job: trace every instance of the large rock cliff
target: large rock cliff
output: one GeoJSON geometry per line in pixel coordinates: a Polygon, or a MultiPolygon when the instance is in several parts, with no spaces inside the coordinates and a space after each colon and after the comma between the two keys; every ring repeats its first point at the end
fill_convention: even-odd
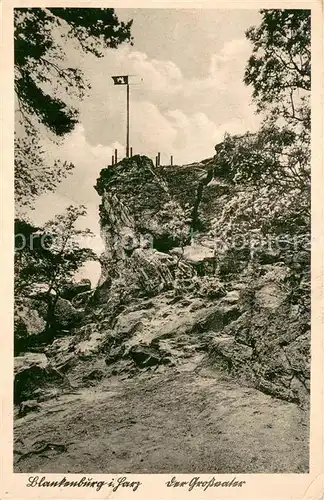
{"type": "Polygon", "coordinates": [[[114,364],[120,357],[131,360],[139,367],[150,364],[169,363],[177,364],[180,358],[189,359],[194,352],[198,363],[207,364],[228,372],[272,395],[297,402],[307,402],[309,389],[309,316],[298,301],[292,299],[289,286],[290,269],[279,259],[263,259],[267,263],[257,265],[247,256],[237,262],[220,258],[215,241],[224,207],[235,197],[239,188],[226,178],[226,172],[219,172],[215,157],[192,165],[155,167],[149,157],[135,156],[103,170],[95,186],[102,199],[100,210],[101,230],[106,249],[102,259],[102,276],[90,308],[97,308],[99,319],[109,326],[114,340],[111,354],[107,356],[108,364],[114,364]]]}
{"type": "Polygon", "coordinates": [[[248,251],[242,251],[238,257],[216,245],[216,239],[222,235],[222,223],[231,224],[231,209],[224,218],[224,207],[231,207],[241,188],[228,179],[225,171],[217,168],[217,157],[189,165],[155,167],[150,159],[144,156],[134,156],[102,170],[95,188],[101,197],[100,214],[101,233],[106,249],[101,258],[102,274],[97,288],[73,297],[73,304],[83,317],[76,327],[65,332],[44,350],[52,367],[66,376],[73,386],[93,385],[103,378],[120,373],[131,377],[145,370],[167,370],[171,368],[182,370],[216,370],[226,372],[242,383],[251,385],[268,394],[304,405],[309,398],[310,360],[310,326],[309,309],[292,293],[290,269],[277,255],[263,253],[261,261],[255,262],[248,251]]]}

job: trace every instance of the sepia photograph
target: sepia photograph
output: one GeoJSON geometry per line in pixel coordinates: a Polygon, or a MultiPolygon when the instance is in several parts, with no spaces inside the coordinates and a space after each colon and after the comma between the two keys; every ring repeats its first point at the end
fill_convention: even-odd
{"type": "Polygon", "coordinates": [[[232,474],[228,488],[240,489],[239,474],[308,474],[310,470],[311,289],[311,9],[201,8],[14,7],[14,87],[15,95],[14,180],[15,202],[14,227],[14,277],[13,470],[37,482],[46,474],[83,474],[85,488],[95,474],[125,474],[123,485],[136,492],[137,482],[127,484],[126,474],[170,474],[169,486],[176,487],[177,474],[194,474],[198,488],[200,474],[232,474]]]}

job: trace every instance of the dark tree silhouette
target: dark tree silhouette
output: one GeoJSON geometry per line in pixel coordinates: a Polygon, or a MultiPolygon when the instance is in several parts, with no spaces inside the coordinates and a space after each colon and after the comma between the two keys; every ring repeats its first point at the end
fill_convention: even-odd
{"type": "Polygon", "coordinates": [[[16,201],[22,205],[29,205],[36,196],[47,190],[52,190],[63,177],[72,169],[73,165],[58,160],[49,166],[44,160],[44,152],[40,139],[45,130],[49,131],[53,138],[61,137],[73,130],[78,120],[78,111],[69,104],[68,97],[75,96],[82,100],[90,87],[79,68],[69,67],[65,46],[69,40],[78,46],[81,51],[102,57],[106,48],[116,48],[123,42],[133,43],[130,31],[132,22],[120,22],[113,9],[101,8],[19,8],[14,10],[15,32],[15,88],[18,118],[15,146],[15,179],[16,201]]]}

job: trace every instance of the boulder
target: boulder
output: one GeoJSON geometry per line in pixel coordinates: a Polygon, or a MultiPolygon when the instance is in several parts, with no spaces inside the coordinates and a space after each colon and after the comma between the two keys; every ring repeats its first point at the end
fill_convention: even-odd
{"type": "Polygon", "coordinates": [[[18,414],[18,418],[21,418],[32,412],[36,412],[40,411],[40,407],[39,403],[35,400],[27,400],[29,401],[24,401],[20,404],[18,414]]]}
{"type": "Polygon", "coordinates": [[[224,296],[223,301],[225,300],[226,290],[223,283],[219,279],[219,278],[214,275],[205,275],[195,279],[196,283],[196,288],[195,293],[200,297],[204,297],[210,299],[217,300],[224,296]]]}
{"type": "Polygon", "coordinates": [[[77,357],[75,354],[75,344],[77,340],[75,336],[67,336],[55,339],[53,343],[48,346],[45,351],[51,360],[51,364],[58,370],[62,373],[64,373],[74,367],[77,362],[77,357]]]}
{"type": "Polygon", "coordinates": [[[285,298],[286,294],[284,290],[278,284],[274,283],[267,283],[262,286],[258,291],[257,289],[255,296],[256,300],[260,307],[265,308],[273,309],[274,310],[279,307],[285,298]]]}
{"type": "Polygon", "coordinates": [[[38,399],[37,395],[48,389],[66,386],[67,382],[64,376],[50,364],[48,359],[45,354],[27,352],[21,356],[15,357],[14,362],[14,400],[16,404],[26,400],[38,399]]]}
{"type": "Polygon", "coordinates": [[[289,270],[286,266],[272,265],[263,265],[261,270],[266,273],[259,278],[256,284],[255,301],[262,309],[276,310],[284,302],[287,296],[287,287],[285,284],[285,280],[289,274],[289,270]]]}
{"type": "Polygon", "coordinates": [[[45,328],[45,321],[39,313],[35,307],[34,301],[30,299],[27,298],[15,303],[14,315],[15,325],[15,333],[21,336],[25,336],[36,335],[40,334],[45,328]]]}
{"type": "Polygon", "coordinates": [[[309,387],[304,383],[303,383],[299,377],[295,375],[291,381],[290,385],[290,389],[291,393],[290,399],[299,402],[302,406],[306,407],[309,406],[309,387]]]}
{"type": "Polygon", "coordinates": [[[73,307],[77,309],[81,308],[85,308],[88,304],[91,298],[94,294],[94,290],[89,290],[77,294],[77,295],[72,298],[71,303],[73,307]]]}
{"type": "Polygon", "coordinates": [[[170,362],[170,358],[161,355],[157,350],[152,347],[147,345],[143,345],[139,344],[130,348],[129,354],[132,360],[133,360],[137,367],[141,368],[145,368],[162,364],[166,364],[170,362]]]}
{"type": "Polygon", "coordinates": [[[198,331],[206,331],[204,332],[212,331],[217,332],[221,331],[228,325],[239,318],[241,311],[237,304],[223,304],[221,300],[218,304],[200,313],[201,319],[197,324],[196,327],[198,331]]]}
{"type": "Polygon", "coordinates": [[[29,297],[38,300],[42,300],[46,302],[48,298],[49,294],[51,296],[56,296],[56,292],[52,289],[49,293],[49,285],[44,283],[38,283],[40,284],[35,284],[33,285],[33,289],[29,295],[29,297]]]}
{"type": "Polygon", "coordinates": [[[97,369],[93,369],[88,373],[84,375],[83,375],[82,379],[83,383],[87,386],[91,386],[95,385],[101,380],[105,377],[105,372],[104,374],[103,370],[97,369]]]}
{"type": "MultiPolygon", "coordinates": [[[[58,329],[63,329],[71,327],[81,316],[81,312],[75,309],[69,300],[61,298],[62,297],[56,298],[52,297],[52,300],[56,300],[56,303],[54,313],[53,322],[52,326],[54,326],[58,329]]],[[[31,307],[37,312],[39,316],[42,320],[45,327],[48,311],[48,295],[45,300],[32,299],[30,302],[31,307]]]]}
{"type": "Polygon", "coordinates": [[[105,359],[105,363],[108,365],[112,364],[121,359],[125,351],[125,349],[124,345],[120,345],[110,349],[109,353],[105,359]]]}
{"type": "Polygon", "coordinates": [[[80,318],[80,314],[72,305],[69,300],[64,299],[59,297],[56,304],[54,313],[54,317],[55,323],[57,327],[62,329],[70,327],[80,318]]]}
{"type": "Polygon", "coordinates": [[[254,354],[257,361],[254,365],[254,370],[256,374],[264,379],[275,383],[283,388],[283,389],[289,387],[293,374],[291,366],[283,349],[279,346],[277,342],[269,340],[269,343],[265,342],[258,342],[254,349],[254,354]]]}
{"type": "Polygon", "coordinates": [[[253,349],[245,345],[239,344],[236,343],[234,338],[229,336],[211,336],[209,349],[214,362],[220,362],[223,367],[229,372],[235,374],[244,372],[247,375],[252,376],[252,372],[250,365],[253,353],[253,349]]]}
{"type": "Polygon", "coordinates": [[[77,355],[83,359],[90,357],[99,352],[101,348],[105,341],[105,336],[98,332],[91,334],[89,339],[82,341],[75,346],[75,355],[77,355]]]}
{"type": "Polygon", "coordinates": [[[300,336],[290,343],[284,348],[286,357],[289,361],[292,370],[297,374],[301,375],[305,379],[310,379],[310,365],[311,361],[310,350],[310,331],[300,336]]]}
{"type": "Polygon", "coordinates": [[[99,326],[97,322],[89,322],[87,323],[76,330],[77,333],[79,338],[83,340],[89,340],[90,336],[99,332],[98,326],[99,326]]]}
{"type": "Polygon", "coordinates": [[[234,304],[238,303],[240,299],[240,295],[238,291],[237,290],[233,290],[229,292],[228,292],[222,300],[222,301],[230,304],[234,304]]]}
{"type": "Polygon", "coordinates": [[[43,370],[49,367],[49,362],[45,354],[37,353],[28,353],[28,352],[21,356],[15,357],[14,362],[14,371],[15,375],[20,373],[23,371],[32,367],[37,367],[43,370]]]}
{"type": "Polygon", "coordinates": [[[142,323],[145,318],[149,317],[150,313],[145,310],[137,310],[135,311],[127,312],[120,314],[116,323],[114,330],[117,336],[124,338],[128,338],[142,327],[143,323],[142,323]]]}
{"type": "MultiPolygon", "coordinates": [[[[48,295],[44,295],[44,296],[45,297],[32,299],[32,305],[34,308],[43,319],[46,323],[46,321],[48,310],[48,295]]],[[[50,297],[54,297],[54,295],[52,296],[50,297]]]]}
{"type": "Polygon", "coordinates": [[[215,258],[214,250],[208,247],[202,245],[196,244],[192,244],[183,248],[183,258],[188,262],[194,265],[205,262],[205,261],[212,260],[215,258]]]}
{"type": "Polygon", "coordinates": [[[82,279],[80,282],[76,283],[72,283],[63,287],[60,294],[61,298],[69,300],[71,300],[79,294],[85,292],[87,292],[91,290],[91,281],[88,279],[82,279]]]}
{"type": "Polygon", "coordinates": [[[291,388],[284,388],[281,384],[277,384],[268,380],[266,380],[261,377],[257,377],[255,383],[256,388],[257,388],[266,394],[282,399],[289,400],[289,401],[300,402],[295,397],[290,389],[291,388]]]}

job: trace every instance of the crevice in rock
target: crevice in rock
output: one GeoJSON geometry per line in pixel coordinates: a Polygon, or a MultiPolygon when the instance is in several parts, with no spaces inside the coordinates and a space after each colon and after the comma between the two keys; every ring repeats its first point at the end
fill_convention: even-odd
{"type": "Polygon", "coordinates": [[[179,240],[175,240],[172,236],[166,235],[159,237],[154,236],[153,239],[153,248],[159,251],[164,253],[168,253],[172,248],[179,247],[180,243],[180,241],[179,240]]]}
{"type": "Polygon", "coordinates": [[[213,177],[213,168],[210,168],[207,173],[206,177],[203,178],[200,182],[197,189],[195,203],[192,211],[190,229],[190,234],[200,229],[201,224],[199,220],[199,208],[201,201],[204,189],[205,186],[209,184],[213,177]]]}

